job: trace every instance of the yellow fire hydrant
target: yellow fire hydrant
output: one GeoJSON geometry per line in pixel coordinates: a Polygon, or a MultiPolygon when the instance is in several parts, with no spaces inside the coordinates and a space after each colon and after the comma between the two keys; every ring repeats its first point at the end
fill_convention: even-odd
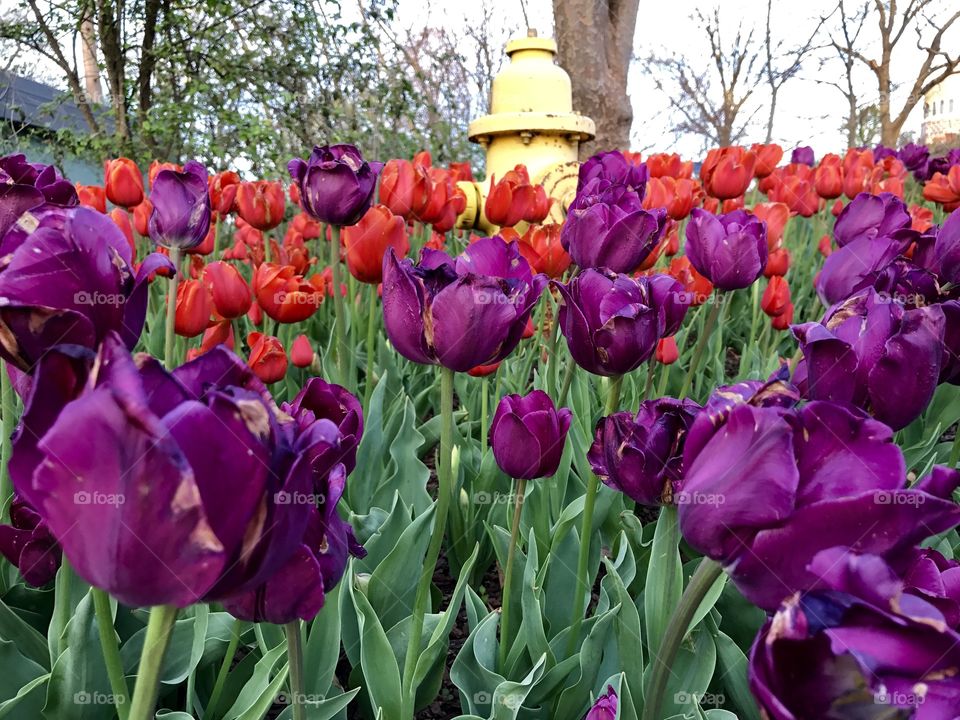
{"type": "Polygon", "coordinates": [[[498,230],[483,213],[492,178],[498,179],[519,164],[525,165],[534,184],[542,185],[553,202],[547,222],[561,222],[576,193],[579,143],[594,138],[596,124],[589,118],[573,111],[570,75],[554,62],[558,47],[553,39],[537,37],[533,30],[528,37],[510,40],[504,48],[511,61],[493,80],[491,95],[490,114],[477,119],[469,125],[469,140],[485,146],[487,178],[480,182],[463,182],[459,184],[467,196],[466,208],[457,221],[458,227],[476,229],[488,234],[498,230]]]}

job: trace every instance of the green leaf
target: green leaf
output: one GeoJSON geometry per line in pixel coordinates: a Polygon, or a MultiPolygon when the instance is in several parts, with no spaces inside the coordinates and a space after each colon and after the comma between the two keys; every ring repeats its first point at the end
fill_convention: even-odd
{"type": "Polygon", "coordinates": [[[13,642],[5,640],[0,640],[0,667],[3,671],[0,675],[0,701],[4,702],[16,697],[22,687],[47,674],[46,670],[41,666],[25,657],[20,653],[13,642]]]}
{"type": "Polygon", "coordinates": [[[344,583],[342,582],[326,595],[322,609],[310,624],[307,638],[303,652],[305,691],[308,695],[322,696],[327,693],[333,680],[340,653],[340,599],[344,583]]]}
{"type": "Polygon", "coordinates": [[[360,640],[360,661],[371,705],[374,712],[381,708],[387,718],[399,718],[401,714],[401,705],[402,701],[400,672],[396,657],[376,613],[363,593],[354,589],[354,584],[350,581],[348,588],[358,613],[360,640]]]}
{"type": "Polygon", "coordinates": [[[264,716],[278,696],[287,676],[288,668],[285,661],[286,645],[282,644],[265,654],[257,661],[251,677],[242,687],[233,704],[224,716],[226,720],[258,720],[264,716]],[[279,663],[280,663],[273,680],[270,679],[279,663]]]}
{"type": "Polygon", "coordinates": [[[0,639],[12,641],[22,655],[46,669],[50,668],[50,655],[46,639],[36,630],[17,615],[8,605],[0,600],[0,639]]]}
{"type": "MultiPolygon", "coordinates": [[[[360,687],[329,698],[315,702],[306,702],[305,707],[307,720],[331,720],[339,714],[356,696],[360,691],[360,687]]],[[[278,716],[277,720],[293,720],[293,707],[289,706],[278,716]]]]}
{"type": "MultiPolygon", "coordinates": [[[[727,581],[728,577],[727,573],[721,573],[705,595],[692,618],[687,631],[688,632],[694,628],[703,620],[716,604],[722,593],[727,581]]],[[[702,561],[699,559],[688,562],[684,568],[684,573],[688,578],[691,577],[702,561]]]]}
{"type": "Polygon", "coordinates": [[[678,548],[680,537],[676,508],[665,505],[661,510],[656,526],[647,574],[644,596],[645,621],[647,633],[647,642],[651,658],[656,656],[673,612],[679,603],[683,589],[682,566],[678,548]]]}
{"type": "Polygon", "coordinates": [[[583,716],[589,703],[589,696],[596,682],[605,646],[614,621],[619,612],[619,605],[604,614],[596,617],[580,649],[579,656],[579,673],[573,683],[562,691],[557,702],[557,710],[554,720],[577,720],[583,716]]]}
{"type": "Polygon", "coordinates": [[[545,658],[541,657],[523,680],[519,682],[505,681],[499,684],[494,691],[492,699],[492,710],[488,720],[515,720],[518,715],[527,696],[532,688],[539,680],[543,674],[545,658]]]}
{"type": "Polygon", "coordinates": [[[730,637],[718,630],[716,623],[712,617],[707,617],[706,627],[712,635],[717,649],[718,669],[722,683],[728,693],[742,720],[760,720],[760,714],[748,684],[748,662],[744,653],[733,641],[730,637]]]}
{"type": "Polygon", "coordinates": [[[8,719],[13,720],[19,720],[23,718],[35,718],[40,716],[45,699],[46,687],[51,674],[47,673],[25,684],[19,690],[16,696],[0,703],[0,720],[8,719]]]}
{"type": "Polygon", "coordinates": [[[643,645],[641,634],[640,614],[634,601],[630,596],[623,581],[611,562],[605,558],[604,562],[607,568],[605,580],[613,585],[613,601],[621,605],[616,620],[615,629],[617,641],[617,653],[620,666],[623,670],[624,682],[636,697],[642,699],[643,695],[643,680],[644,664],[643,645]]]}

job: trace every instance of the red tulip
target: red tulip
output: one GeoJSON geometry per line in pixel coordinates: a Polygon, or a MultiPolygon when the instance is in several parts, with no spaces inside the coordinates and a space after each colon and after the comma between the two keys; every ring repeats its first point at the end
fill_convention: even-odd
{"type": "Polygon", "coordinates": [[[769,252],[767,263],[764,270],[764,276],[770,278],[776,276],[782,276],[786,274],[789,268],[790,260],[790,256],[789,252],[786,248],[781,246],[769,252]]]}
{"type": "Polygon", "coordinates": [[[818,251],[824,258],[828,257],[832,252],[832,242],[831,238],[828,234],[824,234],[821,238],[818,244],[818,251]]]}
{"type": "Polygon", "coordinates": [[[843,173],[840,156],[833,154],[827,154],[821,160],[814,172],[814,181],[815,189],[819,196],[825,199],[835,199],[843,193],[843,173]]]}
{"type": "Polygon", "coordinates": [[[163,170],[172,170],[178,172],[183,172],[183,166],[170,162],[161,162],[157,160],[153,160],[148,169],[148,182],[151,189],[158,173],[163,170]]]}
{"type": "Polygon", "coordinates": [[[239,175],[233,171],[225,171],[209,176],[208,183],[212,209],[222,218],[233,212],[236,208],[236,195],[241,181],[239,175]]]}
{"type": "Polygon", "coordinates": [[[200,348],[198,354],[204,354],[220,344],[224,345],[231,350],[235,348],[234,333],[231,321],[224,320],[210,325],[204,332],[200,348]]]}
{"type": "Polygon", "coordinates": [[[711,149],[701,167],[700,176],[708,195],[722,200],[742,196],[753,178],[756,161],[756,154],[741,147],[726,147],[711,149]]]}
{"type": "Polygon", "coordinates": [[[784,311],[779,315],[772,318],[771,325],[775,330],[788,330],[793,321],[794,310],[794,306],[792,302],[789,301],[784,311]]]}
{"type": "Polygon", "coordinates": [[[393,248],[399,258],[405,257],[410,249],[405,223],[402,217],[395,215],[384,205],[374,205],[368,210],[357,224],[343,229],[342,238],[346,251],[346,260],[349,271],[358,280],[365,283],[378,284],[382,281],[383,258],[389,248],[393,248]]]}
{"type": "Polygon", "coordinates": [[[251,288],[235,266],[223,261],[217,261],[211,263],[204,268],[203,279],[210,293],[215,310],[222,318],[231,319],[238,318],[246,314],[250,309],[252,301],[251,288]]]}
{"type": "Polygon", "coordinates": [[[937,171],[923,188],[923,198],[942,205],[946,211],[951,212],[960,206],[960,165],[953,165],[946,174],[937,171]]]}
{"type": "Polygon", "coordinates": [[[130,246],[133,258],[136,259],[136,247],[129,215],[127,211],[121,208],[115,208],[108,214],[114,222],[123,232],[130,246]]]}
{"type": "Polygon", "coordinates": [[[672,177],[676,179],[684,178],[688,179],[692,177],[693,165],[692,161],[683,162],[679,155],[675,154],[660,153],[651,155],[647,158],[646,164],[651,178],[672,177]]]}
{"type": "Polygon", "coordinates": [[[656,360],[660,363],[666,365],[670,365],[677,361],[679,353],[674,335],[659,339],[655,354],[656,360]]]}
{"type": "Polygon", "coordinates": [[[323,292],[314,285],[304,280],[302,275],[297,274],[293,267],[264,262],[257,268],[253,278],[253,288],[258,305],[270,318],[283,323],[299,322],[311,316],[323,300],[323,292]]]}
{"type": "Polygon", "coordinates": [[[752,145],[751,150],[756,156],[756,164],[754,168],[754,176],[757,178],[763,178],[771,174],[776,168],[783,156],[783,149],[778,145],[774,143],[768,144],[756,144],[752,145]]]}
{"type": "Polygon", "coordinates": [[[491,178],[490,190],[485,203],[484,212],[488,220],[495,225],[512,227],[522,221],[533,223],[543,222],[549,211],[550,203],[542,186],[532,186],[526,166],[518,165],[513,170],[508,171],[498,182],[495,177],[491,178]]]}
{"type": "Polygon", "coordinates": [[[474,180],[470,163],[468,162],[451,162],[449,165],[449,170],[452,174],[453,178],[455,182],[473,182],[474,180]]]}
{"type": "Polygon", "coordinates": [[[672,258],[667,273],[684,286],[684,291],[689,295],[692,302],[690,304],[696,306],[704,303],[713,291],[713,284],[695,269],[686,256],[672,258]]]}
{"type": "Polygon", "coordinates": [[[268,181],[240,182],[236,194],[236,204],[238,213],[243,220],[250,225],[262,231],[272,230],[283,221],[285,213],[285,193],[281,183],[268,181]]]}
{"type": "Polygon", "coordinates": [[[932,209],[922,206],[913,203],[909,208],[909,210],[912,220],[911,228],[916,231],[922,233],[932,227],[934,217],[932,209]]]}
{"type": "Polygon", "coordinates": [[[106,207],[106,193],[104,187],[97,185],[83,185],[77,182],[75,186],[79,200],[80,205],[93,209],[105,214],[107,212],[106,207]]]}
{"type": "Polygon", "coordinates": [[[783,277],[779,276],[775,276],[770,279],[762,297],[761,304],[761,308],[765,314],[771,317],[776,317],[784,313],[790,303],[790,292],[789,285],[783,277]]]}
{"type": "Polygon", "coordinates": [[[431,189],[428,173],[420,172],[410,161],[402,159],[391,159],[385,165],[381,173],[379,189],[380,202],[388,207],[392,212],[405,218],[409,217],[415,208],[420,208],[426,205],[431,189]]]}
{"type": "Polygon", "coordinates": [[[560,242],[561,225],[553,224],[545,225],[531,225],[519,240],[518,245],[520,252],[530,265],[534,273],[543,273],[552,278],[560,278],[572,263],[572,259],[562,246],[560,242]]]}
{"type": "Polygon", "coordinates": [[[310,367],[313,362],[314,352],[309,340],[304,334],[299,334],[294,340],[291,346],[290,353],[290,361],[295,367],[302,368],[310,367]]]}
{"type": "Polygon", "coordinates": [[[251,332],[247,338],[247,343],[250,347],[250,352],[247,363],[260,380],[267,384],[277,382],[285,376],[287,368],[287,356],[279,339],[273,336],[267,336],[257,332],[251,332]]]}
{"type": "Polygon", "coordinates": [[[142,202],[133,209],[133,216],[134,226],[138,235],[142,237],[149,237],[149,232],[148,223],[153,207],[149,199],[145,198],[142,202]]]}
{"type": "Polygon", "coordinates": [[[483,377],[488,376],[496,372],[500,366],[501,361],[486,365],[476,366],[468,371],[468,375],[475,377],[483,377]]]}
{"type": "MultiPolygon", "coordinates": [[[[135,162],[128,158],[123,157],[112,160],[105,161],[105,179],[104,183],[106,196],[114,205],[127,208],[135,207],[143,201],[144,195],[143,177],[135,162]]],[[[140,233],[144,236],[148,233],[140,233]]]]}
{"type": "Polygon", "coordinates": [[[179,335],[186,337],[195,337],[204,331],[208,326],[213,309],[213,304],[206,288],[201,281],[188,279],[181,282],[177,289],[175,320],[175,332],[179,335]]]}
{"type": "Polygon", "coordinates": [[[790,216],[790,209],[785,203],[773,202],[755,204],[752,211],[755,216],[766,222],[768,249],[772,251],[778,247],[783,236],[785,228],[790,216]]]}

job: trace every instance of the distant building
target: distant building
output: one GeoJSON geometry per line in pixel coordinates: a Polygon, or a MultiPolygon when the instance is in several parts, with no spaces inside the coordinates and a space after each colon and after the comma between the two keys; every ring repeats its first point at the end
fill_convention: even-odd
{"type": "Polygon", "coordinates": [[[921,136],[921,141],[928,144],[933,144],[946,142],[952,139],[960,141],[960,75],[952,75],[928,92],[924,97],[923,118],[921,136]]]}
{"type": "Polygon", "coordinates": [[[56,164],[67,178],[84,184],[103,183],[103,170],[99,165],[63,152],[62,143],[57,143],[57,133],[63,131],[85,134],[90,130],[79,108],[60,90],[35,80],[0,70],[0,154],[22,152],[32,161],[56,164]]]}

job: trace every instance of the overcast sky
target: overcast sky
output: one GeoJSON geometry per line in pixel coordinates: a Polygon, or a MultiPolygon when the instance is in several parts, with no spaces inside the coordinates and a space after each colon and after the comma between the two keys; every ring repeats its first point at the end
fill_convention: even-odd
{"type": "MultiPolygon", "coordinates": [[[[822,68],[816,59],[811,59],[796,79],[789,81],[779,95],[773,138],[787,147],[810,143],[819,153],[845,148],[845,138],[840,129],[844,120],[846,100],[837,89],[817,82],[816,78],[841,80],[842,67],[835,62],[822,68]]],[[[634,44],[635,57],[654,52],[706,56],[706,42],[690,18],[699,6],[705,14],[714,5],[700,0],[641,0],[634,44]]],[[[672,150],[688,156],[699,156],[701,141],[691,137],[676,139],[669,131],[668,101],[642,73],[637,62],[633,64],[628,85],[634,111],[632,139],[633,149],[672,150]]],[[[822,15],[829,15],[837,0],[774,0],[772,31],[775,40],[782,39],[786,48],[805,43],[822,15]]],[[[408,26],[423,22],[454,27],[478,21],[484,0],[430,0],[427,13],[422,0],[400,0],[399,20],[408,26]]],[[[553,35],[552,0],[487,0],[502,27],[492,28],[494,34],[526,34],[522,4],[531,25],[542,35],[553,35]]],[[[767,9],[764,0],[718,0],[723,34],[732,38],[739,23],[756,27],[760,39],[767,9]]],[[[894,82],[913,81],[912,74],[922,61],[913,36],[905,35],[894,56],[894,82]]],[[[764,109],[759,112],[750,140],[763,141],[765,134],[767,96],[765,87],[756,88],[764,109]]],[[[875,79],[865,68],[858,68],[856,78],[865,99],[877,95],[875,79]]],[[[919,106],[903,129],[919,135],[922,112],[919,106]]],[[[946,47],[960,48],[960,26],[952,28],[946,47]]],[[[871,19],[862,37],[872,39],[878,33],[871,19]]],[[[942,0],[940,8],[950,8],[950,0],[942,0]]]]}

